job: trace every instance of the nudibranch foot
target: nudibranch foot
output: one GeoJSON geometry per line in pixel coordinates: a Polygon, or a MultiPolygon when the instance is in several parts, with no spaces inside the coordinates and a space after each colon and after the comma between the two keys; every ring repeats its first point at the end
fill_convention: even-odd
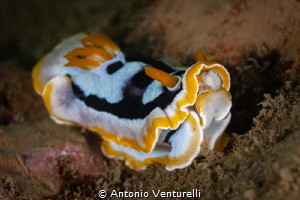
{"type": "Polygon", "coordinates": [[[127,165],[134,169],[144,169],[148,165],[154,162],[164,164],[167,170],[171,170],[183,168],[191,164],[192,160],[200,153],[200,147],[205,135],[209,138],[209,150],[222,150],[228,139],[223,133],[230,120],[231,96],[229,91],[230,85],[230,76],[226,69],[220,63],[207,61],[203,51],[196,52],[196,63],[184,69],[180,64],[169,59],[156,60],[146,59],[138,59],[126,57],[115,43],[105,36],[97,34],[80,33],[70,38],[61,43],[49,54],[42,59],[33,69],[32,76],[35,90],[43,97],[44,103],[52,119],[59,124],[64,124],[81,126],[99,133],[103,137],[102,148],[103,153],[109,157],[124,159],[127,165]]]}

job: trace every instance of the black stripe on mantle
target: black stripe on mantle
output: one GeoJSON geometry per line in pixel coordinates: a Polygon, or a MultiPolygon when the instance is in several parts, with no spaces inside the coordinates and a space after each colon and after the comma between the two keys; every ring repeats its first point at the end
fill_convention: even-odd
{"type": "Polygon", "coordinates": [[[151,111],[158,107],[164,109],[173,102],[174,97],[180,92],[182,87],[176,91],[172,92],[165,87],[163,87],[163,92],[156,98],[152,101],[144,105],[142,102],[143,95],[147,88],[153,80],[145,74],[144,70],[142,70],[134,75],[127,87],[123,89],[123,99],[117,103],[109,103],[105,98],[100,98],[93,94],[86,96],[84,94],[80,87],[72,82],[72,88],[75,96],[82,101],[89,107],[102,112],[106,112],[125,119],[143,119],[147,117],[151,111]]]}

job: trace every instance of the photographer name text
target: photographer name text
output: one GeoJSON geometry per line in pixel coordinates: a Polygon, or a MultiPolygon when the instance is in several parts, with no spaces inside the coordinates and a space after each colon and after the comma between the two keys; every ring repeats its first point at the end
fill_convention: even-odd
{"type": "Polygon", "coordinates": [[[192,189],[189,191],[167,191],[155,190],[151,190],[151,192],[144,191],[142,190],[134,192],[128,191],[119,191],[113,190],[109,193],[105,191],[107,190],[101,190],[97,193],[100,198],[104,198],[108,197],[113,198],[111,197],[120,198],[146,198],[150,197],[159,198],[201,198],[202,195],[201,190],[197,189],[192,189]]]}

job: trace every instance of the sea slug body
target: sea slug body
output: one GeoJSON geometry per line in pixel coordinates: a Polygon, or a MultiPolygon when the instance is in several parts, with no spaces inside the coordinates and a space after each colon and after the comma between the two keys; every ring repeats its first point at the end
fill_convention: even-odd
{"type": "Polygon", "coordinates": [[[34,68],[32,74],[35,91],[42,96],[46,107],[52,119],[56,122],[62,124],[79,125],[99,133],[103,139],[101,149],[105,156],[123,159],[129,167],[136,169],[144,169],[153,162],[164,164],[167,170],[171,170],[187,167],[200,152],[200,146],[206,135],[209,139],[208,149],[215,150],[222,149],[226,143],[221,137],[231,118],[230,110],[231,106],[230,83],[230,76],[226,69],[220,63],[207,61],[201,50],[196,53],[196,63],[188,67],[183,67],[178,64],[174,65],[166,60],[136,59],[125,56],[116,44],[104,35],[81,33],[67,39],[60,44],[50,53],[38,62],[34,68]]]}

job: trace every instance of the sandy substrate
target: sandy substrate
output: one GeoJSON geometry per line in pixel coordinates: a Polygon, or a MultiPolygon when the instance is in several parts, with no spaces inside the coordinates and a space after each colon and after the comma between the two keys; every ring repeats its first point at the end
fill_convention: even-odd
{"type": "Polygon", "coordinates": [[[148,191],[150,199],[154,198],[152,191],[184,191],[201,190],[202,199],[298,199],[300,192],[300,52],[300,2],[295,0],[279,1],[223,1],[213,0],[185,1],[181,0],[159,1],[120,1],[116,4],[100,1],[90,1],[84,4],[77,0],[70,2],[53,1],[46,3],[32,0],[30,4],[19,4],[8,1],[1,3],[1,27],[3,31],[0,42],[0,199],[98,199],[98,190],[138,192],[143,195],[148,191]],[[121,161],[107,159],[101,153],[101,136],[82,128],[59,125],[50,119],[41,99],[33,90],[30,72],[34,63],[53,47],[61,39],[80,31],[92,31],[106,34],[115,40],[127,55],[144,56],[155,58],[174,56],[187,66],[193,63],[194,52],[198,49],[203,49],[209,60],[217,61],[225,65],[231,75],[232,81],[231,93],[233,102],[231,122],[226,131],[231,137],[229,143],[223,152],[211,152],[203,145],[202,154],[193,161],[192,165],[184,169],[168,172],[162,165],[154,164],[142,171],[131,170],[121,161]]]}

